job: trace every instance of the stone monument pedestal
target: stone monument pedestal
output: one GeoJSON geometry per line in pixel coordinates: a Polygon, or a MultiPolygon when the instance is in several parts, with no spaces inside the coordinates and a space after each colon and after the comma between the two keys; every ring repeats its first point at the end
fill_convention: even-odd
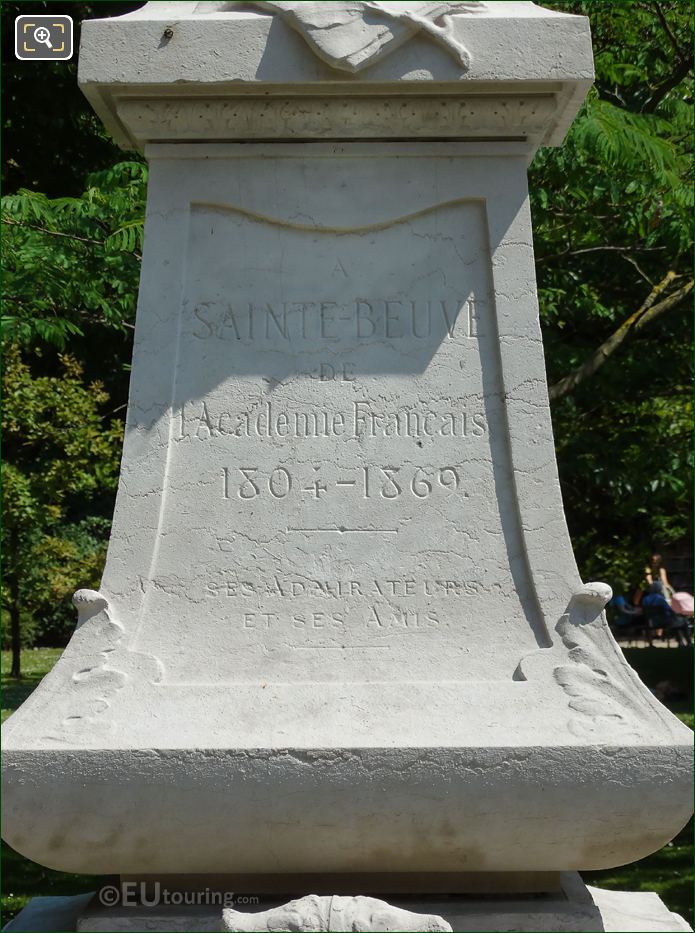
{"type": "MultiPolygon", "coordinates": [[[[387,897],[389,904],[416,914],[440,916],[455,931],[477,933],[526,933],[571,931],[617,933],[639,933],[691,931],[691,927],[679,916],[669,911],[656,894],[607,891],[585,886],[576,873],[564,873],[558,890],[535,895],[523,894],[477,898],[472,895],[443,895],[409,896],[391,892],[387,897]]],[[[104,907],[96,894],[67,898],[35,898],[16,919],[5,927],[8,933],[36,933],[40,931],[106,933],[150,931],[193,933],[226,929],[222,924],[222,908],[218,905],[168,905],[144,907],[104,907]]],[[[237,903],[234,910],[250,915],[286,904],[287,898],[261,894],[258,905],[250,906],[237,903]]],[[[266,925],[251,926],[247,929],[267,930],[266,925]]],[[[336,931],[346,927],[330,926],[336,931]]],[[[402,929],[396,926],[381,929],[402,929]]]]}
{"type": "MultiPolygon", "coordinates": [[[[146,151],[150,169],[143,263],[121,481],[105,572],[99,592],[77,591],[78,629],[54,670],[6,725],[4,838],[26,856],[57,869],[135,877],[170,875],[495,875],[600,869],[635,860],[667,843],[691,813],[691,733],[647,692],[612,639],[602,611],[611,589],[579,580],[564,519],[555,461],[537,305],[526,167],[539,145],[559,145],[593,79],[588,21],[527,3],[237,3],[155,2],[125,16],[83,24],[80,84],[117,141],[146,151]]],[[[306,910],[336,915],[348,906],[313,900],[306,910]]]]}

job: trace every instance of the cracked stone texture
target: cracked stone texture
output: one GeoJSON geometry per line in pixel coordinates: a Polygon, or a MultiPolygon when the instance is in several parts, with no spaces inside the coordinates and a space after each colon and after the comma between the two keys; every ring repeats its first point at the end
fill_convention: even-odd
{"type": "MultiPolygon", "coordinates": [[[[59,663],[5,727],[5,837],[15,849],[52,868],[91,873],[447,871],[537,871],[603,868],[637,859],[669,841],[690,815],[690,733],[653,698],[629,668],[610,635],[602,611],[610,589],[580,582],[566,529],[555,462],[537,306],[525,166],[536,144],[529,140],[484,142],[162,143],[148,147],[151,172],[129,407],[120,485],[107,563],[100,591],[77,591],[78,630],[59,663]]],[[[95,38],[122,33],[134,45],[159,22],[141,13],[85,33],[86,69],[94,68],[95,38]]],[[[169,95],[163,120],[177,139],[176,104],[169,95]]],[[[188,13],[188,25],[218,22],[213,15],[188,13]]],[[[346,101],[358,84],[327,95],[346,101]]],[[[249,15],[218,14],[240,27],[249,15]]],[[[104,88],[118,84],[106,61],[104,88]]],[[[507,135],[525,137],[520,116],[507,135]]],[[[527,21],[546,28],[535,6],[527,21]]]]}

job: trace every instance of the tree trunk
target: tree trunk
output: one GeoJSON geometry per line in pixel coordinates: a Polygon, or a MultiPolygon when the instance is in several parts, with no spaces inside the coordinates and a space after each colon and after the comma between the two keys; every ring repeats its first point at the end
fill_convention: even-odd
{"type": "Polygon", "coordinates": [[[19,558],[19,538],[17,529],[13,527],[10,531],[10,550],[14,567],[14,572],[11,576],[9,585],[10,597],[10,618],[12,661],[10,676],[16,678],[21,678],[21,639],[20,614],[19,572],[18,568],[19,558]]]}

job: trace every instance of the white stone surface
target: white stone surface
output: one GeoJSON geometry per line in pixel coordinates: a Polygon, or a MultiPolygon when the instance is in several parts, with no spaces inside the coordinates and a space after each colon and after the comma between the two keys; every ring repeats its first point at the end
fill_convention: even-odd
{"type": "Polygon", "coordinates": [[[668,910],[655,892],[628,892],[610,891],[587,887],[589,892],[600,911],[605,930],[614,930],[623,933],[641,933],[641,931],[691,931],[692,927],[679,915],[668,910]]]}
{"type": "MultiPolygon", "coordinates": [[[[641,892],[613,892],[585,886],[576,875],[566,874],[561,893],[532,898],[490,898],[483,900],[462,896],[393,898],[399,909],[422,914],[439,914],[450,927],[459,932],[499,933],[548,931],[554,933],[569,931],[616,933],[678,933],[692,929],[680,916],[671,912],[656,894],[641,892]]],[[[181,908],[100,908],[86,905],[86,895],[72,898],[36,898],[4,929],[13,933],[44,931],[107,933],[154,931],[192,933],[206,933],[224,928],[219,907],[181,908]]],[[[244,912],[251,919],[257,911],[250,908],[244,912]]],[[[303,925],[297,928],[304,930],[319,928],[303,925]]],[[[244,929],[267,929],[262,926],[251,926],[244,929]]],[[[295,929],[284,923],[281,929],[295,929]]]]}
{"type": "MultiPolygon", "coordinates": [[[[148,146],[151,174],[129,408],[120,487],[101,592],[77,592],[78,628],[60,662],[5,727],[4,837],[15,849],[52,868],[93,873],[488,872],[602,868],[632,861],[667,843],[691,813],[691,732],[653,698],[630,670],[610,634],[601,610],[611,591],[578,579],[562,510],[551,429],[536,295],[525,167],[535,145],[524,129],[526,110],[510,108],[509,141],[466,142],[160,143],[148,146]]],[[[140,95],[146,70],[137,39],[168,22],[160,6],[85,29],[80,74],[100,92],[140,95]],[[117,78],[111,52],[122,51],[117,78]]],[[[582,42],[556,49],[555,21],[586,33],[585,22],[523,5],[521,19],[542,29],[548,52],[571,62],[582,42]]],[[[207,90],[179,55],[156,80],[192,82],[191,94],[207,90]]],[[[349,107],[365,88],[356,81],[327,89],[322,78],[314,90],[349,107]]],[[[416,35],[366,73],[397,66],[408,50],[442,50],[416,35]]],[[[183,19],[209,45],[217,14],[189,11],[183,19]]],[[[224,13],[235,43],[247,37],[243,23],[268,24],[269,17],[224,13]]],[[[506,39],[516,20],[491,3],[488,14],[506,39]]],[[[465,86],[460,76],[436,89],[455,99],[465,86]]],[[[315,61],[308,43],[292,32],[302,63],[315,61]]],[[[279,53],[266,34],[264,56],[270,69],[279,53]]],[[[535,64],[538,79],[554,77],[547,59],[535,64]]]]}
{"type": "Polygon", "coordinates": [[[370,0],[361,3],[349,2],[335,2],[328,4],[322,2],[258,0],[253,3],[215,3],[196,6],[197,11],[221,12],[251,5],[279,15],[307,41],[319,57],[332,67],[354,73],[370,66],[399,47],[416,33],[429,36],[444,47],[464,69],[470,67],[470,54],[458,35],[456,16],[484,12],[486,4],[479,2],[382,2],[370,0]]]}
{"type": "Polygon", "coordinates": [[[421,931],[425,933],[451,933],[452,927],[439,916],[414,912],[395,907],[382,900],[371,897],[326,896],[308,895],[279,907],[264,911],[247,912],[229,908],[223,909],[221,930],[226,931],[260,931],[264,933],[276,930],[337,931],[397,931],[421,931]]]}
{"type": "Polygon", "coordinates": [[[356,2],[256,4],[256,9],[234,3],[161,2],[157,0],[126,16],[83,23],[79,83],[114,137],[124,146],[139,148],[156,141],[337,138],[431,138],[522,137],[538,144],[558,145],[562,140],[594,78],[588,20],[544,9],[528,2],[446,3],[368,3],[365,16],[357,14],[365,5],[356,2]],[[488,95],[497,95],[497,106],[486,107],[488,95]],[[323,28],[312,28],[307,20],[324,20],[323,28]],[[448,100],[437,99],[446,87],[448,100]],[[482,120],[472,116],[480,108],[482,120]]]}

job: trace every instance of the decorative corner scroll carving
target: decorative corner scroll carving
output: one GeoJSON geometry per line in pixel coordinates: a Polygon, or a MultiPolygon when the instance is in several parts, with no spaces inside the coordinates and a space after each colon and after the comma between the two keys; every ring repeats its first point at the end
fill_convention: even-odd
{"type": "Polygon", "coordinates": [[[631,670],[611,657],[610,640],[603,610],[612,595],[611,587],[602,583],[592,582],[582,586],[574,592],[566,609],[555,628],[567,652],[567,663],[558,664],[557,649],[541,649],[524,658],[515,672],[514,679],[523,680],[550,675],[569,697],[569,708],[574,714],[568,722],[568,731],[581,738],[589,738],[617,731],[624,738],[639,736],[640,717],[645,712],[636,709],[639,693],[631,670]]]}
{"type": "MultiPolygon", "coordinates": [[[[83,739],[89,734],[102,733],[110,728],[106,713],[111,707],[113,696],[131,681],[145,680],[154,684],[162,679],[162,665],[155,656],[133,651],[124,645],[125,630],[115,617],[113,609],[105,596],[97,591],[81,588],[73,595],[73,603],[78,613],[78,622],[71,641],[71,657],[77,657],[79,661],[70,678],[70,690],[60,698],[61,712],[59,729],[47,738],[64,742],[75,734],[77,726],[83,739]]],[[[65,655],[58,663],[63,665],[68,660],[65,655]]]]}
{"type": "Polygon", "coordinates": [[[446,2],[409,2],[391,3],[378,0],[342,0],[338,2],[321,2],[266,0],[255,0],[251,2],[198,3],[196,13],[228,11],[240,6],[254,6],[278,15],[303,37],[317,55],[334,69],[355,73],[367,68],[417,34],[427,35],[443,47],[467,71],[472,57],[457,35],[455,17],[462,14],[475,14],[485,10],[486,3],[467,0],[450,0],[446,2]]]}
{"type": "Polygon", "coordinates": [[[566,611],[555,628],[569,652],[567,657],[571,663],[555,667],[553,673],[556,681],[570,697],[569,706],[577,715],[570,720],[568,727],[577,736],[588,737],[612,725],[630,734],[637,733],[637,723],[633,713],[634,687],[624,682],[619,672],[612,665],[609,671],[605,655],[597,648],[597,636],[605,624],[603,609],[612,596],[612,589],[604,583],[587,583],[573,594],[566,611]]]}
{"type": "Polygon", "coordinates": [[[222,931],[260,931],[264,933],[277,930],[292,931],[383,931],[391,931],[431,933],[451,931],[452,927],[440,916],[420,914],[395,907],[379,899],[363,896],[327,896],[309,895],[267,911],[250,913],[227,909],[223,910],[222,931]]]}

